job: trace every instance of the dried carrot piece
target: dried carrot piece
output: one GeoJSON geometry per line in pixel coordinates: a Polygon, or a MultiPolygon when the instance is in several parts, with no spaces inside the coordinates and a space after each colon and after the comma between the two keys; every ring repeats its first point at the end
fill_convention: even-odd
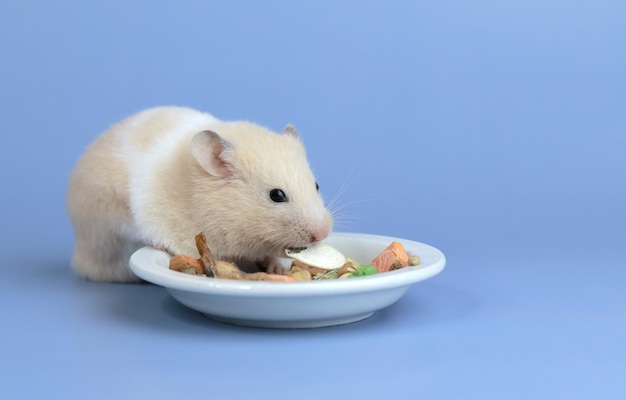
{"type": "Polygon", "coordinates": [[[394,253],[399,261],[401,261],[405,266],[408,265],[409,256],[401,243],[395,241],[390,244],[388,248],[390,248],[394,253]]]}
{"type": "Polygon", "coordinates": [[[378,272],[387,272],[393,267],[393,269],[398,269],[398,262],[403,267],[408,265],[408,255],[402,244],[394,241],[378,255],[376,257],[372,262],[372,263],[376,268],[378,272]]]}

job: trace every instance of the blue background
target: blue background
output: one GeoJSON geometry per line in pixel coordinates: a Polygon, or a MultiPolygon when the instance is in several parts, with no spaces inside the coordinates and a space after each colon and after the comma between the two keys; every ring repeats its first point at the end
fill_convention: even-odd
{"type": "Polygon", "coordinates": [[[626,3],[619,1],[425,1],[207,2],[177,1],[42,2],[25,0],[0,3],[0,95],[2,243],[0,358],[0,398],[200,398],[339,398],[623,398],[626,394],[626,207],[626,3]],[[442,250],[449,260],[443,274],[414,286],[398,303],[365,321],[341,327],[292,331],[238,328],[214,323],[174,302],[162,288],[151,285],[119,285],[84,282],[68,268],[74,239],[64,208],[68,174],[87,145],[109,125],[141,109],[170,103],[206,110],[223,119],[249,119],[279,131],[288,122],[299,128],[325,198],[343,206],[335,229],[390,235],[428,243],[442,250]]]}

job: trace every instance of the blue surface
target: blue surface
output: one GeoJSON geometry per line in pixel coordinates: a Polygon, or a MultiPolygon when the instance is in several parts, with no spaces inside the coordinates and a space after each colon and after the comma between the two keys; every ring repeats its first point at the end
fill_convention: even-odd
{"type": "Polygon", "coordinates": [[[405,2],[258,2],[179,2],[174,6],[159,2],[4,2],[0,6],[1,91],[0,146],[3,266],[0,287],[2,318],[0,333],[0,398],[278,398],[581,399],[626,397],[626,44],[626,3],[618,1],[405,2]],[[398,236],[435,245],[447,255],[448,265],[441,275],[413,286],[401,301],[363,322],[332,328],[292,331],[238,328],[214,323],[172,301],[164,289],[150,285],[96,284],[77,279],[68,268],[74,238],[63,207],[68,174],[86,146],[107,126],[140,109],[163,104],[184,105],[206,110],[223,119],[249,119],[278,130],[289,122],[299,128],[325,197],[345,206],[336,229],[398,236]]]}

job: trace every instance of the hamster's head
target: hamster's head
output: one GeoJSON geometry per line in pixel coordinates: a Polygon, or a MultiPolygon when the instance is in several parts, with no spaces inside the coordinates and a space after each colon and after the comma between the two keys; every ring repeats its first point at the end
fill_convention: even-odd
{"type": "Polygon", "coordinates": [[[218,124],[213,131],[204,131],[196,134],[192,140],[192,154],[197,162],[195,182],[198,188],[194,193],[194,200],[204,231],[224,256],[252,260],[272,256],[284,256],[284,249],[306,246],[326,238],[332,230],[332,216],[325,206],[316,180],[307,160],[305,148],[296,130],[289,124],[280,135],[257,125],[243,122],[231,122],[218,124]]]}

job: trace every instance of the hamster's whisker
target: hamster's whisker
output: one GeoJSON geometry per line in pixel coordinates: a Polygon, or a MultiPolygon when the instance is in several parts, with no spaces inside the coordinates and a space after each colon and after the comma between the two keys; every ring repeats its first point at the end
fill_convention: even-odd
{"type": "Polygon", "coordinates": [[[345,193],[346,192],[348,187],[351,182],[353,173],[355,169],[355,165],[353,165],[347,175],[337,192],[329,202],[328,201],[327,207],[328,209],[332,209],[333,207],[345,193]]]}
{"type": "Polygon", "coordinates": [[[352,206],[363,203],[370,202],[376,199],[378,197],[373,195],[366,196],[361,196],[360,198],[352,200],[347,202],[343,202],[340,204],[337,202],[327,207],[329,211],[333,217],[340,212],[352,206]]]}
{"type": "Polygon", "coordinates": [[[332,209],[328,209],[333,217],[334,223],[334,229],[337,230],[337,228],[343,227],[347,228],[359,225],[366,221],[366,216],[355,213],[351,206],[362,203],[368,202],[374,200],[377,196],[362,196],[361,198],[339,204],[336,203],[332,209]]]}
{"type": "Polygon", "coordinates": [[[345,229],[347,230],[351,230],[358,227],[364,225],[365,219],[361,217],[351,215],[349,216],[343,216],[346,218],[338,218],[335,223],[333,230],[336,231],[340,231],[345,229]]]}

